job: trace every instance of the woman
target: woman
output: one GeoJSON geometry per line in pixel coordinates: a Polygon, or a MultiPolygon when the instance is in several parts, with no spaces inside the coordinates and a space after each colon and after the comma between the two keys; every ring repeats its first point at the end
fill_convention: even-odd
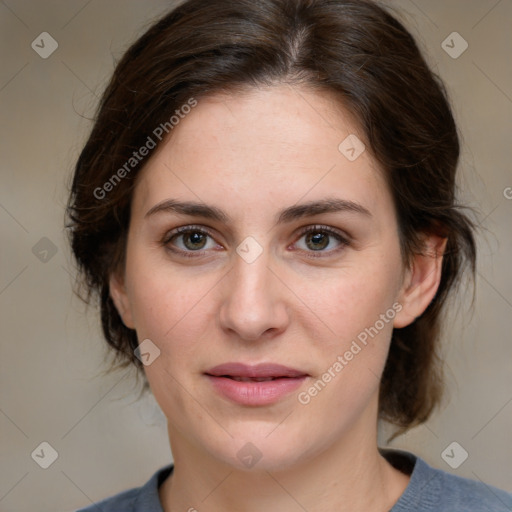
{"type": "Polygon", "coordinates": [[[396,435],[425,421],[439,402],[442,389],[437,353],[441,313],[465,266],[474,272],[476,258],[472,224],[455,203],[455,174],[459,153],[457,130],[441,82],[431,73],[407,30],[376,3],[357,0],[187,1],[152,26],[123,56],[101,101],[95,124],[76,166],[69,207],[71,244],[90,293],[98,293],[105,337],[122,363],[139,367],[166,417],[174,463],[158,471],[147,484],[82,510],[125,511],[230,510],[386,511],[511,510],[512,494],[435,469],[411,453],[377,447],[377,421],[385,420],[397,426],[396,435]]]}

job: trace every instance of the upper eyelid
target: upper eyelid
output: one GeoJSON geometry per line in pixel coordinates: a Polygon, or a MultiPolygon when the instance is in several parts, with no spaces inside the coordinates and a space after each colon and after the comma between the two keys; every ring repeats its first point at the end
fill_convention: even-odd
{"type": "Polygon", "coordinates": [[[307,232],[316,230],[321,231],[325,231],[332,235],[337,235],[345,239],[351,239],[351,236],[345,231],[331,226],[319,224],[312,224],[314,225],[309,225],[299,229],[299,234],[302,235],[307,232]]]}
{"type": "MultiPolygon", "coordinates": [[[[317,230],[318,231],[325,231],[331,236],[336,236],[340,238],[342,242],[350,242],[352,238],[349,234],[342,230],[331,226],[319,224],[311,224],[298,229],[297,236],[300,238],[309,232],[317,230]]],[[[215,238],[211,228],[204,226],[191,224],[193,225],[188,225],[180,226],[169,231],[164,235],[163,240],[167,244],[171,239],[182,234],[195,231],[200,232],[209,236],[215,240],[215,238]]]]}
{"type": "MultiPolygon", "coordinates": [[[[336,233],[340,235],[345,237],[350,238],[350,235],[345,231],[331,226],[319,224],[313,224],[311,225],[304,226],[296,230],[301,234],[313,230],[324,230],[332,233],[336,233]]],[[[205,226],[201,225],[196,225],[193,224],[189,225],[180,226],[166,232],[166,235],[173,234],[173,235],[180,234],[184,232],[196,230],[204,233],[209,234],[216,231],[215,229],[205,226]]]]}

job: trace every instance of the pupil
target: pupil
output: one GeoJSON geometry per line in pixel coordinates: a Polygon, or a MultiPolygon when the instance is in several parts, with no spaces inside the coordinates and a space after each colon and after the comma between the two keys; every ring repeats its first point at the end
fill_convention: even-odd
{"type": "Polygon", "coordinates": [[[312,249],[317,250],[325,248],[328,244],[328,238],[325,234],[319,233],[314,233],[316,234],[312,234],[308,235],[307,240],[309,242],[311,241],[317,246],[312,249]]]}

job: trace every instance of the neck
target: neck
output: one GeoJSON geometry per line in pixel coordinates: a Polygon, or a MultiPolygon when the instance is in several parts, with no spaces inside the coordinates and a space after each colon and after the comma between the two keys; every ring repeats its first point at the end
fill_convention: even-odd
{"type": "Polygon", "coordinates": [[[342,512],[389,511],[404,491],[410,478],[392,467],[379,453],[377,443],[377,424],[373,422],[374,428],[367,432],[355,428],[336,443],[328,445],[325,449],[308,458],[302,458],[291,468],[278,471],[253,468],[249,471],[239,470],[205,453],[169,425],[169,433],[174,460],[174,472],[160,487],[160,499],[165,512],[203,510],[218,512],[227,510],[241,512],[253,512],[269,509],[284,512],[295,512],[300,509],[312,512],[323,512],[335,510],[342,512]]]}

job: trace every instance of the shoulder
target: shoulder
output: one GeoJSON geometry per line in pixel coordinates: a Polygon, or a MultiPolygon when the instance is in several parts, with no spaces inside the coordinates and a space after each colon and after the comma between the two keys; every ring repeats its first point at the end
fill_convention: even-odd
{"type": "Polygon", "coordinates": [[[159,498],[158,489],[161,484],[171,473],[173,469],[173,465],[169,465],[159,470],[151,477],[147,483],[142,486],[128,490],[79,510],[76,512],[97,512],[101,509],[101,512],[163,512],[159,498]]]}
{"type": "Polygon", "coordinates": [[[487,484],[483,482],[465,478],[432,468],[433,473],[435,473],[439,479],[441,484],[441,494],[442,498],[441,502],[446,509],[454,510],[453,507],[457,506],[462,510],[487,510],[495,512],[510,512],[512,509],[512,494],[503,490],[487,484]]]}
{"type": "Polygon", "coordinates": [[[483,482],[461,477],[433,467],[422,459],[408,452],[397,450],[381,450],[382,454],[393,464],[409,464],[412,469],[410,481],[405,491],[390,512],[403,512],[413,510],[420,512],[470,512],[475,511],[510,512],[512,508],[512,494],[483,482]]]}
{"type": "Polygon", "coordinates": [[[119,511],[134,512],[137,510],[134,506],[134,502],[140,497],[141,488],[134,488],[93,504],[87,507],[79,509],[77,512],[92,512],[101,510],[103,512],[115,512],[119,511]]]}

